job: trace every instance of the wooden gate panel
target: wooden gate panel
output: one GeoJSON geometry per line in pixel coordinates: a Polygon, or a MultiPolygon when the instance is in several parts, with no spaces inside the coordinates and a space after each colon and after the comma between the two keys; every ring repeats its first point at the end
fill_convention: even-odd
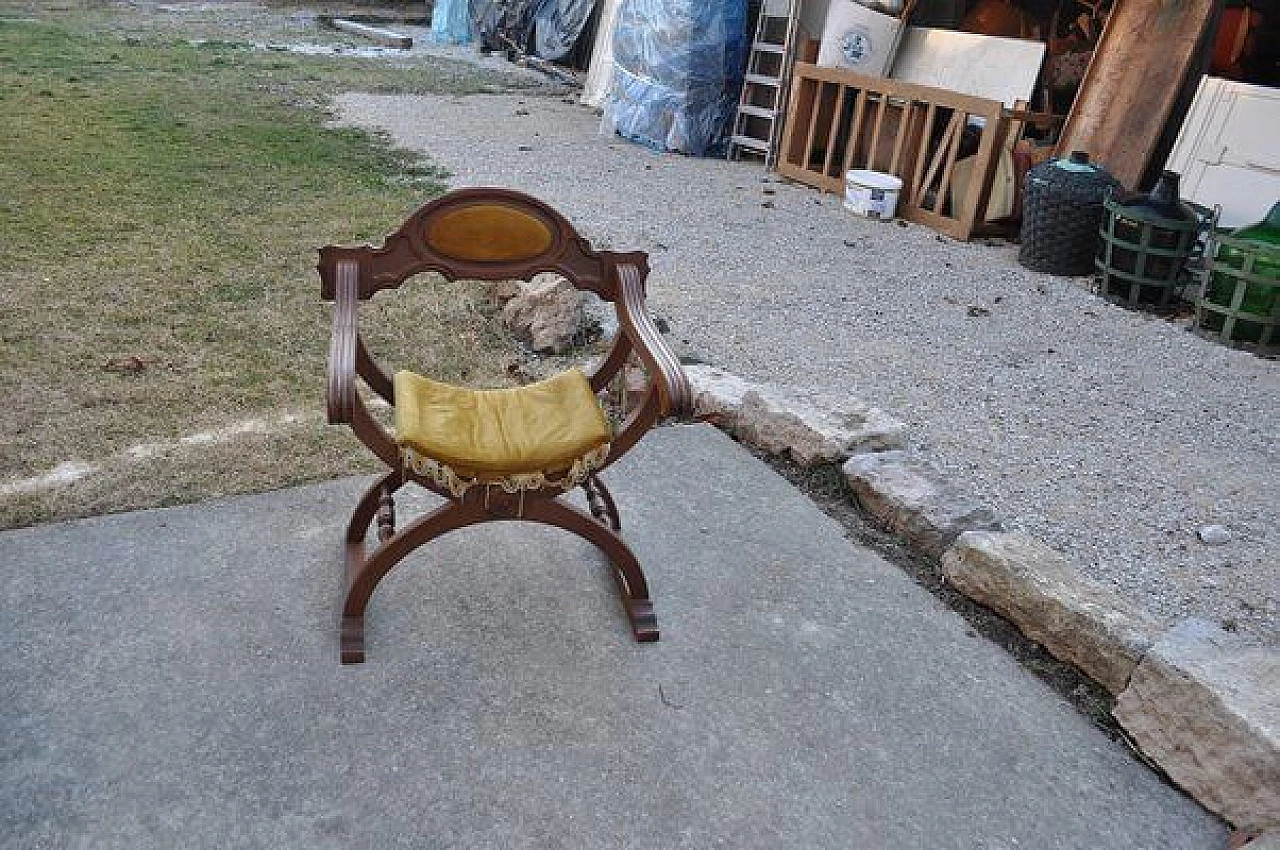
{"type": "Polygon", "coordinates": [[[777,170],[781,175],[829,193],[844,194],[844,176],[850,169],[868,169],[894,174],[904,181],[898,205],[903,218],[930,226],[959,239],[970,239],[989,197],[997,156],[1008,132],[1008,120],[999,102],[943,90],[797,62],[791,89],[791,98],[777,170]],[[966,127],[981,125],[976,164],[965,192],[963,209],[951,209],[952,175],[966,127]]]}

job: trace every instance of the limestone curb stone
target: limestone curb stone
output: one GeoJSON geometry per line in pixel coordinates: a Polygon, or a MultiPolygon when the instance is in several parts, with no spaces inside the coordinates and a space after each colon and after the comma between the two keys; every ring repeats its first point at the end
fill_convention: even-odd
{"type": "Polygon", "coordinates": [[[836,399],[816,394],[804,394],[770,385],[750,383],[735,375],[706,365],[697,364],[684,367],[694,389],[696,414],[716,419],[723,428],[738,438],[771,454],[790,457],[803,467],[843,462],[854,453],[898,448],[903,445],[906,425],[874,407],[855,399],[836,399]]]}
{"type": "Polygon", "coordinates": [[[1027,534],[970,530],[960,535],[953,546],[941,557],[944,575],[960,592],[1010,619],[1027,637],[1046,647],[1056,657],[1070,662],[1115,695],[1124,690],[1136,666],[1162,629],[1161,621],[1083,576],[1061,554],[1027,534]]]}
{"type": "Polygon", "coordinates": [[[1260,831],[1280,829],[1280,650],[1252,644],[1203,620],[1185,620],[1156,641],[1134,671],[1128,687],[1120,694],[1113,715],[1148,757],[1160,765],[1172,780],[1208,808],[1243,830],[1260,831]]]}
{"type": "Polygon", "coordinates": [[[1240,850],[1280,850],[1280,831],[1266,833],[1255,838],[1244,845],[1240,850]]]}
{"type": "Polygon", "coordinates": [[[936,560],[962,532],[975,529],[998,529],[998,524],[988,511],[959,493],[939,478],[936,471],[901,450],[853,455],[844,465],[842,471],[859,504],[889,530],[902,536],[918,550],[936,560]]]}

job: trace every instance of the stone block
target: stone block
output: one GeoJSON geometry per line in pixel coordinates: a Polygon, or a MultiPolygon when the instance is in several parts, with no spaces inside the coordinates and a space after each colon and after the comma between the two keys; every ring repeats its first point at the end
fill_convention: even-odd
{"type": "Polygon", "coordinates": [[[1202,620],[1185,620],[1163,636],[1149,649],[1118,699],[1113,715],[1148,757],[1189,794],[1239,828],[1251,831],[1280,830],[1280,649],[1255,645],[1202,620]]]}
{"type": "Polygon", "coordinates": [[[897,448],[902,446],[906,425],[876,408],[854,399],[807,394],[766,384],[754,384],[723,370],[700,364],[684,367],[694,388],[696,413],[711,418],[737,438],[770,454],[789,457],[804,467],[841,462],[857,452],[897,448]]]}
{"type": "Polygon", "coordinates": [[[1053,656],[1071,663],[1116,695],[1125,689],[1132,672],[1161,630],[1162,622],[1102,586],[1084,577],[1066,558],[1038,540],[1025,534],[972,531],[963,533],[941,559],[946,578],[964,594],[1011,620],[1026,636],[1044,646],[1053,656]]]}
{"type": "Polygon", "coordinates": [[[960,494],[941,480],[935,471],[900,450],[855,455],[844,464],[843,473],[859,504],[884,527],[903,537],[914,549],[936,560],[964,530],[997,528],[994,518],[978,504],[960,494]]]}

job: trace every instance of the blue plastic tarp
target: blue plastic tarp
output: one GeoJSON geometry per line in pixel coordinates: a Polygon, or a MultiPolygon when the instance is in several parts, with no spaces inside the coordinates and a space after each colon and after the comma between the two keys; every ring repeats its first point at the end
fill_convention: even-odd
{"type": "Polygon", "coordinates": [[[451,44],[465,44],[470,42],[473,38],[471,15],[470,0],[435,0],[432,14],[431,31],[432,42],[451,44]]]}
{"type": "Polygon", "coordinates": [[[481,44],[491,49],[505,49],[513,47],[532,55],[552,61],[563,59],[573,50],[589,20],[597,0],[472,0],[472,17],[477,23],[481,44]]]}
{"type": "Polygon", "coordinates": [[[747,0],[623,0],[614,36],[613,85],[604,106],[603,131],[617,134],[658,149],[700,156],[723,154],[738,101],[747,50],[747,0]]]}
{"type": "Polygon", "coordinates": [[[568,55],[573,49],[582,33],[595,6],[597,0],[541,0],[533,16],[532,51],[536,56],[549,60],[559,60],[568,55]]]}

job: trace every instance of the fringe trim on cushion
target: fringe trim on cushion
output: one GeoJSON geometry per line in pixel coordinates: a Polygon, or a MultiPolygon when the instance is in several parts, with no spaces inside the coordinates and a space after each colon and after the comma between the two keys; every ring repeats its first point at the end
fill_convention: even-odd
{"type": "Polygon", "coordinates": [[[552,487],[556,487],[567,491],[583,484],[592,473],[602,468],[610,450],[610,444],[606,443],[576,460],[561,478],[556,478],[542,472],[510,475],[491,480],[461,476],[451,466],[419,454],[408,446],[401,446],[402,459],[405,465],[414,472],[430,479],[457,498],[462,498],[470,488],[479,485],[496,485],[509,494],[552,487]]]}

